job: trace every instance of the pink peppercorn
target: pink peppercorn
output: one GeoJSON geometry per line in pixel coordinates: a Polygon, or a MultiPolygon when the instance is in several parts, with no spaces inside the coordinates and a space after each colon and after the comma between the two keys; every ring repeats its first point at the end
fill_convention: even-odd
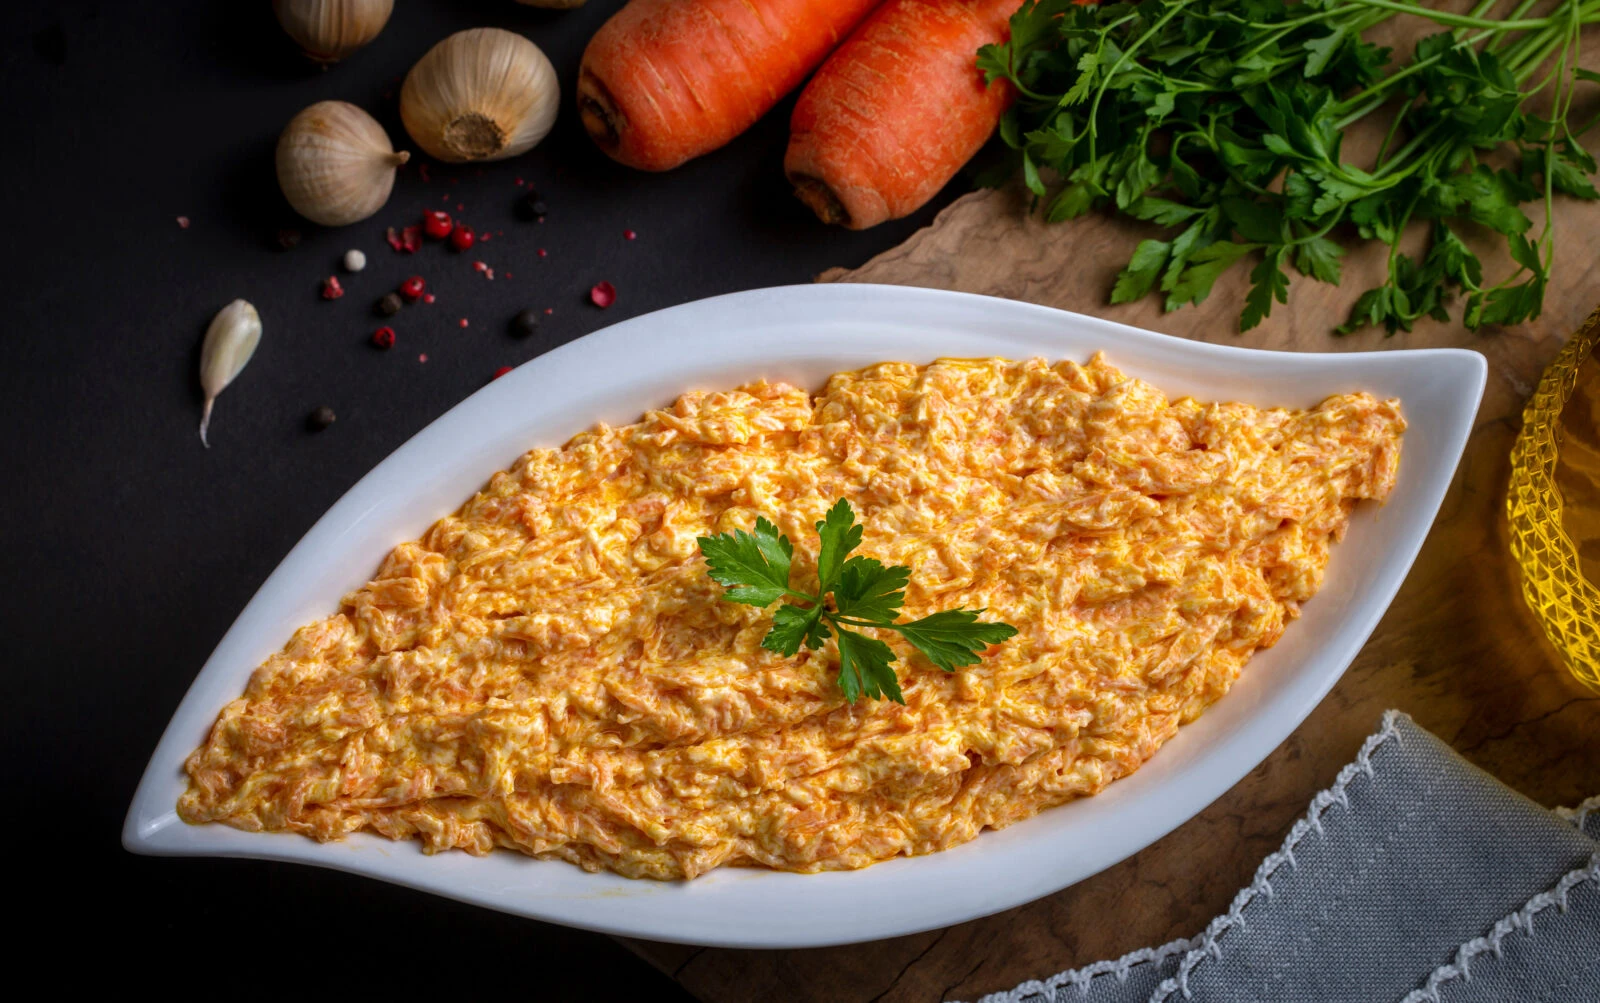
{"type": "Polygon", "coordinates": [[[427,236],[434,239],[444,239],[450,235],[454,225],[452,218],[448,213],[438,210],[425,212],[423,218],[423,229],[427,236]]]}
{"type": "Polygon", "coordinates": [[[474,231],[468,226],[464,224],[458,224],[450,235],[450,244],[457,251],[465,251],[471,248],[475,241],[474,231]]]}
{"type": "Polygon", "coordinates": [[[389,349],[395,344],[396,336],[392,327],[384,326],[377,329],[371,337],[372,344],[381,349],[389,349]]]}
{"type": "Polygon", "coordinates": [[[607,281],[601,281],[593,286],[590,291],[590,299],[598,308],[607,308],[614,303],[616,296],[616,291],[613,285],[607,281]]]}
{"type": "Polygon", "coordinates": [[[322,298],[329,300],[333,300],[341,297],[345,294],[342,286],[336,276],[329,276],[323,280],[321,291],[322,298]]]}
{"type": "Polygon", "coordinates": [[[409,301],[414,302],[423,295],[425,286],[424,280],[419,276],[412,276],[401,283],[398,290],[401,296],[409,301]]]}

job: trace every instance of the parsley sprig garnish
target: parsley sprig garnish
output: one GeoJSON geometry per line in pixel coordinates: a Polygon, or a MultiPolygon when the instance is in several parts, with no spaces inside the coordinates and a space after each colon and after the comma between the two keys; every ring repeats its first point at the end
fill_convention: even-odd
{"type": "Polygon", "coordinates": [[[1583,26],[1600,23],[1600,0],[1513,0],[1481,0],[1468,15],[1437,10],[1406,0],[1167,0],[1076,6],[1069,0],[1028,0],[1012,18],[1009,41],[981,49],[977,61],[988,80],[1009,79],[1020,96],[999,127],[1013,159],[986,176],[993,183],[1020,171],[1054,223],[1106,206],[1166,229],[1166,235],[1140,243],[1110,292],[1112,303],[1135,301],[1159,289],[1167,310],[1206,300],[1220,275],[1246,261],[1252,285],[1241,310],[1240,329],[1251,329],[1289,298],[1288,269],[1338,285],[1343,248],[1334,238],[1347,229],[1389,245],[1387,279],[1361,296],[1340,333],[1368,325],[1407,330],[1424,315],[1444,320],[1451,291],[1465,294],[1464,325],[1511,324],[1538,318],[1556,249],[1555,194],[1595,201],[1596,160],[1577,140],[1600,119],[1580,123],[1571,114],[1579,85],[1600,83],[1600,75],[1579,66],[1583,26]],[[1364,32],[1398,15],[1429,19],[1448,29],[1421,40],[1410,60],[1390,68],[1391,51],[1363,39],[1364,32]],[[1358,167],[1341,157],[1341,139],[1353,124],[1372,115],[1386,116],[1387,136],[1373,161],[1358,167]],[[1461,236],[1476,225],[1503,236],[1516,268],[1493,279],[1461,236]],[[1402,235],[1414,221],[1427,221],[1430,241],[1419,259],[1401,252],[1402,235]],[[1542,201],[1545,227],[1536,240],[1520,203],[1542,201]],[[1485,160],[1498,151],[1515,154],[1515,169],[1496,168],[1485,160]],[[1041,168],[1051,168],[1064,182],[1053,192],[1041,168]],[[1529,102],[1544,91],[1549,111],[1529,102]]]}
{"type": "Polygon", "coordinates": [[[832,635],[836,640],[839,657],[839,684],[847,700],[853,703],[863,695],[905,703],[893,666],[895,653],[884,641],[850,628],[894,630],[939,668],[947,672],[980,662],[982,650],[1016,635],[1016,628],[1001,622],[978,622],[985,609],[947,609],[911,622],[897,624],[911,572],[907,566],[886,566],[871,557],[849,556],[861,543],[864,532],[847,500],[840,499],[815,526],[820,537],[815,595],[791,587],[792,542],[765,518],[758,518],[753,533],[738,531],[697,540],[713,580],[726,587],[725,600],[764,608],[784,598],[798,600],[778,607],[761,647],[785,656],[794,656],[802,646],[820,650],[832,635]]]}

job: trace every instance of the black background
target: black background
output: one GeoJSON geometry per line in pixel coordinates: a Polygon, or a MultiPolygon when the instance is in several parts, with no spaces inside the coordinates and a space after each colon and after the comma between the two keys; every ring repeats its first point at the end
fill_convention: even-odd
{"type": "Polygon", "coordinates": [[[513,918],[354,877],[275,863],[135,858],[118,845],[124,811],[163,726],[206,657],[260,583],[315,519],[378,460],[507,366],[617,320],[712,294],[807,280],[831,264],[853,265],[905,238],[964,185],[960,181],[918,216],[859,234],[822,227],[790,194],[781,172],[789,103],[727,148],[664,176],[633,173],[601,156],[582,133],[569,99],[583,45],[619,0],[594,0],[575,12],[545,12],[502,0],[400,0],[388,26],[371,46],[326,72],[301,60],[262,2],[7,4],[0,141],[3,428],[4,599],[0,613],[11,910],[48,943],[76,950],[81,963],[50,970],[71,985],[109,975],[127,984],[233,992],[314,993],[357,979],[385,993],[468,988],[532,999],[684,999],[683,992],[607,938],[513,918]],[[322,99],[346,99],[375,113],[399,148],[416,149],[399,125],[395,99],[408,66],[448,32],[487,24],[524,32],[551,56],[565,93],[554,133],[528,155],[492,165],[403,170],[389,205],[370,221],[326,231],[295,220],[277,190],[271,158],[279,131],[298,109],[322,99]],[[218,402],[208,451],[198,443],[197,346],[213,313],[237,296],[258,306],[266,331],[254,360],[218,402]],[[432,243],[413,257],[394,254],[383,229],[417,222],[424,208],[445,208],[495,239],[464,256],[432,243]],[[386,354],[369,347],[373,301],[411,273],[424,276],[439,302],[409,307],[393,321],[400,343],[386,354]],[[515,220],[516,178],[536,185],[550,207],[543,225],[515,220]],[[554,310],[531,340],[511,339],[505,323],[521,307],[554,310]],[[605,312],[585,302],[590,285],[613,281],[617,302],[605,312]],[[308,433],[305,416],[322,404],[337,410],[335,426],[308,433]],[[351,246],[368,254],[366,271],[346,276],[337,263],[351,246]],[[300,226],[305,240],[290,252],[273,245],[280,226],[300,226]],[[323,302],[319,281],[338,273],[347,295],[323,302]],[[473,259],[497,269],[492,283],[471,268],[473,259]],[[102,963],[111,948],[132,962],[102,963]]]}

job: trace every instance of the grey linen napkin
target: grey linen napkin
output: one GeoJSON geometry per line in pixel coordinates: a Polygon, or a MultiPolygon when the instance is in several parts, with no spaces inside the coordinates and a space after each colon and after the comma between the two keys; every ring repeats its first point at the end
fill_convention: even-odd
{"type": "Polygon", "coordinates": [[[1568,810],[1547,811],[1473,766],[1404,714],[1391,710],[1332,786],[1315,797],[1280,849],[1263,860],[1252,883],[1199,936],[1066,972],[985,997],[980,1003],[1132,1003],[1310,1001],[1321,1003],[1600,1003],[1600,797],[1568,810]]]}

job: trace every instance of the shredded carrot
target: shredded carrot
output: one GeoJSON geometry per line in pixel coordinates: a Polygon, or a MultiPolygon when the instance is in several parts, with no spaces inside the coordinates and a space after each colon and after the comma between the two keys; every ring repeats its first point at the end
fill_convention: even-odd
{"type": "Polygon", "coordinates": [[[804,78],[877,3],[873,0],[632,0],[595,33],[584,54],[577,88],[579,109],[586,129],[604,151],[623,164],[646,170],[667,170],[724,145],[755,122],[804,78]]]}
{"type": "Polygon", "coordinates": [[[823,221],[860,229],[911,213],[931,199],[979,149],[994,130],[1014,94],[1003,80],[986,87],[975,60],[978,47],[1007,39],[1010,19],[1022,0],[889,0],[871,14],[824,64],[804,90],[793,113],[785,169],[799,196],[823,221]]]}

